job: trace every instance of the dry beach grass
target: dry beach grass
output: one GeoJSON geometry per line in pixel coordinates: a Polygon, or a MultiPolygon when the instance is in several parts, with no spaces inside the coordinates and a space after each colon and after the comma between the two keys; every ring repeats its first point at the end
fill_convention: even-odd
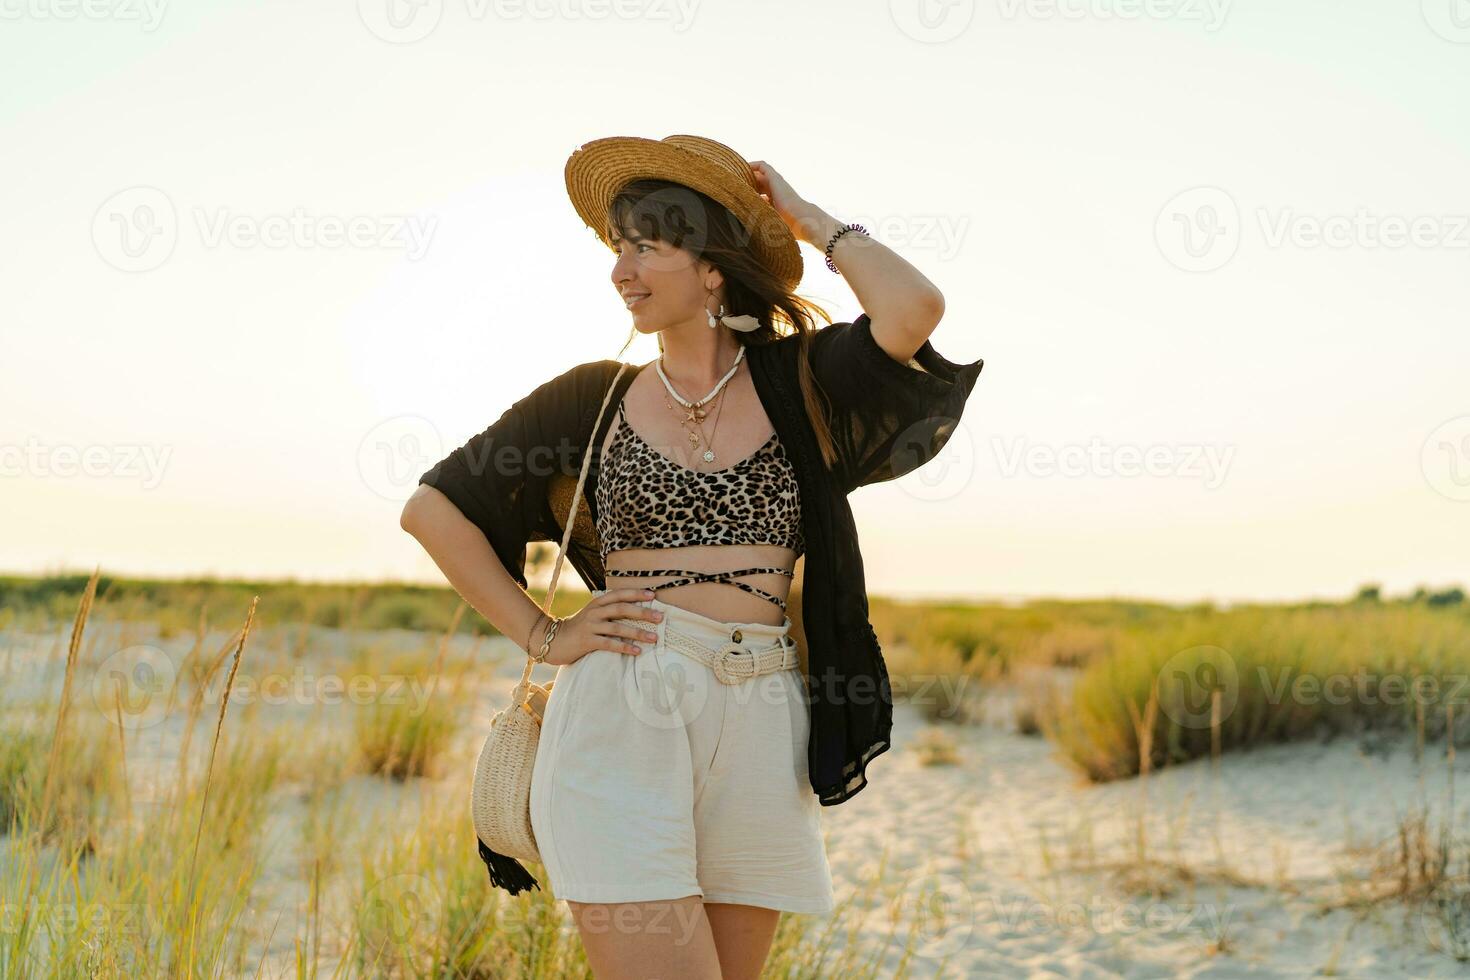
{"type": "MultiPolygon", "coordinates": [[[[1420,596],[1307,607],[1218,610],[1131,603],[1035,603],[1020,607],[873,602],[873,620],[887,654],[897,702],[894,749],[872,765],[870,789],[823,815],[840,903],[833,917],[783,916],[767,976],[896,976],[1455,976],[1470,962],[1470,844],[1454,788],[1465,772],[1463,681],[1470,622],[1462,603],[1420,596]]],[[[512,898],[487,887],[467,816],[467,781],[482,726],[520,673],[520,654],[447,591],[285,583],[150,583],[94,577],[0,582],[0,976],[589,976],[570,918],[547,889],[512,898]],[[210,628],[225,609],[238,627],[210,628]]]]}

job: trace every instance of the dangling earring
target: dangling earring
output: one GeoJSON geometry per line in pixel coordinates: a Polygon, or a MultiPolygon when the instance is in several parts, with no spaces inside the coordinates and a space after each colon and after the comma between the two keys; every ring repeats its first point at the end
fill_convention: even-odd
{"type": "MultiPolygon", "coordinates": [[[[712,330],[716,327],[717,321],[737,331],[746,332],[757,330],[760,326],[759,318],[749,315],[726,315],[724,303],[720,302],[718,314],[710,313],[706,304],[708,324],[712,330]]],[[[710,290],[708,295],[713,296],[714,292],[710,290]]]]}

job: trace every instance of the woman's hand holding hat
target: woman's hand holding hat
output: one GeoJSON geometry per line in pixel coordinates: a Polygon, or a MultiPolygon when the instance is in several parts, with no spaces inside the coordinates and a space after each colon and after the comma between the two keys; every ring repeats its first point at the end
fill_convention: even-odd
{"type": "Polygon", "coordinates": [[[751,169],[762,198],[771,204],[796,239],[810,243],[815,223],[811,220],[814,207],[799,195],[795,191],[780,173],[763,161],[751,161],[751,169]]]}

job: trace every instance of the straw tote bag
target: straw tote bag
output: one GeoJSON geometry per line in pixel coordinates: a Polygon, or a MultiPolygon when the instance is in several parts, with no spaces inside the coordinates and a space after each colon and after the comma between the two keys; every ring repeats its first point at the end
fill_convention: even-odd
{"type": "MultiPolygon", "coordinates": [[[[471,811],[480,851],[493,883],[514,893],[538,885],[516,859],[542,863],[530,820],[530,791],[543,715],[554,681],[540,686],[529,681],[534,663],[529,652],[522,676],[512,691],[510,704],[491,717],[489,731],[478,757],[471,795],[471,811]]],[[[629,364],[622,364],[605,394],[581,468],[544,605],[550,610],[603,416],[616,385],[629,364]]]]}

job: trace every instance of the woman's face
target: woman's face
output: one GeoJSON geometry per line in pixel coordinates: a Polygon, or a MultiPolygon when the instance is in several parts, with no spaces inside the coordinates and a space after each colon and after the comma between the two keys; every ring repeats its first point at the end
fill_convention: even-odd
{"type": "Polygon", "coordinates": [[[630,312],[636,329],[645,334],[693,321],[703,320],[707,314],[710,293],[704,285],[710,267],[687,250],[656,239],[615,236],[611,240],[619,255],[610,274],[613,285],[630,312]]]}

